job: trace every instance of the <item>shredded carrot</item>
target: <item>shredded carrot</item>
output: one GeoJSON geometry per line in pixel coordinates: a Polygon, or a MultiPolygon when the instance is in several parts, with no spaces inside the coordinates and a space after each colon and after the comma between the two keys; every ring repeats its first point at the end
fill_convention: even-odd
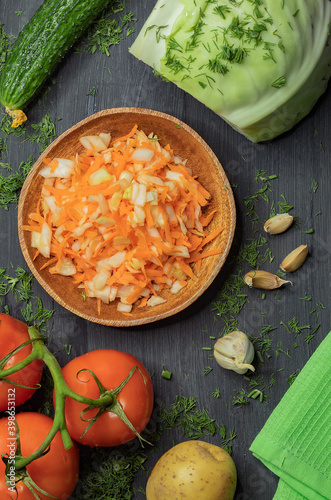
{"type": "Polygon", "coordinates": [[[198,261],[207,257],[208,257],[221,254],[223,253],[223,250],[221,249],[214,249],[192,257],[187,259],[186,262],[186,263],[190,263],[198,261]]]}
{"type": "MultiPolygon", "coordinates": [[[[34,260],[41,254],[51,256],[40,268],[49,268],[50,273],[70,276],[75,284],[86,291],[86,296],[97,298],[97,311],[101,314],[101,304],[116,300],[122,303],[118,308],[124,314],[130,314],[134,303],[140,308],[151,306],[163,290],[169,289],[177,293],[178,287],[171,288],[177,280],[181,288],[187,286],[189,280],[198,280],[202,259],[223,253],[223,249],[202,250],[219,236],[224,227],[216,227],[208,234],[207,228],[217,211],[206,212],[211,195],[199,182],[182,160],[176,156],[168,143],[163,149],[157,137],[148,136],[135,125],[126,135],[110,140],[103,150],[84,149],[82,153],[70,158],[72,165],[68,175],[45,184],[35,211],[29,214],[28,224],[23,226],[23,230],[31,232],[36,250],[34,260]],[[195,263],[194,273],[190,263],[195,263]],[[46,249],[38,241],[39,237],[46,249]]],[[[54,177],[57,168],[63,160],[46,158],[42,161],[49,166],[50,177],[54,177]]],[[[89,137],[89,143],[93,148],[93,138],[89,137]]],[[[63,162],[61,172],[69,162],[63,162]]]]}
{"type": "Polygon", "coordinates": [[[44,264],[40,267],[40,270],[42,270],[55,263],[58,262],[58,258],[56,257],[55,257],[51,259],[44,264]]]}
{"type": "Polygon", "coordinates": [[[55,159],[51,161],[49,165],[50,167],[50,172],[53,173],[54,173],[59,164],[58,160],[55,159]]]}
{"type": "Polygon", "coordinates": [[[33,261],[39,256],[40,252],[41,251],[37,250],[34,255],[33,257],[33,261]]]}

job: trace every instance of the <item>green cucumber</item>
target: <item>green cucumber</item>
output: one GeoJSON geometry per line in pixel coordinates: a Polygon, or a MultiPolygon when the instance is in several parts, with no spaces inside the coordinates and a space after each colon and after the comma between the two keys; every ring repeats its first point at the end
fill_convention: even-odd
{"type": "Polygon", "coordinates": [[[0,75],[0,103],[5,106],[6,110],[14,119],[12,126],[16,127],[26,120],[26,116],[23,111],[37,93],[40,88],[69,49],[107,5],[110,0],[45,0],[28,23],[23,29],[16,40],[0,75]]]}

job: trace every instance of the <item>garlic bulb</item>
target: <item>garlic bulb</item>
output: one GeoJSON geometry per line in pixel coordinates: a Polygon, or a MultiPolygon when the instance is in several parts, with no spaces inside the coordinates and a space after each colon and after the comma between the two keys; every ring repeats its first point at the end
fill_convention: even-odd
{"type": "Polygon", "coordinates": [[[226,369],[232,370],[239,374],[243,374],[247,372],[247,370],[255,371],[255,368],[250,364],[253,360],[254,356],[254,349],[253,345],[248,338],[246,334],[240,331],[234,331],[218,339],[214,346],[214,356],[218,364],[222,367],[226,369]]]}

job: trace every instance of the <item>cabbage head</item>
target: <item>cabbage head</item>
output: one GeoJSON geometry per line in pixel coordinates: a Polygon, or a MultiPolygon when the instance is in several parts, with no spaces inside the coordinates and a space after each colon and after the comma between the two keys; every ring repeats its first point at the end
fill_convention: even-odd
{"type": "Polygon", "coordinates": [[[130,49],[132,54],[153,68],[156,73],[166,80],[174,83],[217,113],[233,127],[254,142],[270,140],[289,130],[310,112],[316,102],[326,89],[331,72],[331,38],[330,34],[331,0],[159,0],[130,49]]]}

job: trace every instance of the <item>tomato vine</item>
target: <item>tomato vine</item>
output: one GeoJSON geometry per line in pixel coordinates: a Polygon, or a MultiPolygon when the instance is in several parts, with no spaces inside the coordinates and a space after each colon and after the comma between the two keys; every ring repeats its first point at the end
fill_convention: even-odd
{"type": "MultiPolygon", "coordinates": [[[[18,436],[17,452],[15,458],[15,468],[17,481],[30,481],[26,467],[47,452],[56,434],[60,432],[64,448],[68,451],[73,445],[73,440],[68,430],[65,411],[65,404],[67,397],[84,405],[79,417],[83,422],[87,422],[87,426],[83,434],[85,434],[105,412],[110,412],[119,417],[139,440],[142,445],[145,440],[136,429],[129,419],[117,398],[120,392],[130,380],[137,370],[140,374],[145,385],[147,384],[146,377],[138,365],[134,365],[126,376],[117,387],[107,390],[93,371],[87,367],[79,370],[76,374],[76,378],[81,382],[86,382],[86,380],[80,380],[80,375],[84,372],[89,373],[96,383],[99,394],[99,398],[91,398],[80,394],[71,389],[65,380],[62,370],[56,358],[45,345],[44,340],[37,328],[33,326],[28,328],[30,340],[19,346],[5,356],[0,362],[0,380],[9,382],[8,378],[37,360],[42,361],[48,368],[54,382],[54,416],[52,425],[48,433],[40,445],[28,456],[21,456],[19,442],[19,428],[17,428],[18,436]],[[9,367],[5,367],[6,363],[19,351],[25,348],[30,343],[32,347],[31,352],[24,359],[9,367]],[[92,418],[84,419],[84,414],[92,409],[97,409],[97,413],[92,418]]],[[[6,465],[6,477],[8,477],[9,471],[8,457],[3,453],[2,459],[6,465]]]]}

